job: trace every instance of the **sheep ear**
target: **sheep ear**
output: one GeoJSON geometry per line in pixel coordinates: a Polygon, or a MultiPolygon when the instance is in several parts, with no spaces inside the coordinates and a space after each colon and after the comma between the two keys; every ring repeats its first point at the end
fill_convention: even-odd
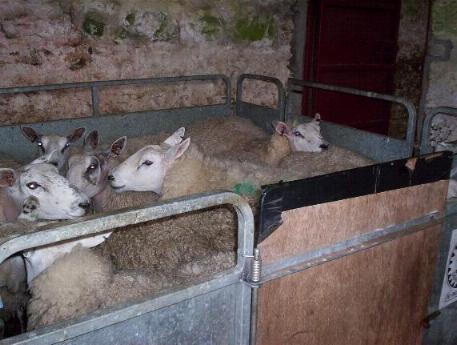
{"type": "Polygon", "coordinates": [[[73,133],[68,136],[67,137],[68,142],[71,143],[78,141],[81,138],[85,131],[85,128],[81,127],[74,130],[73,133]]]}
{"type": "Polygon", "coordinates": [[[110,148],[110,154],[114,155],[115,156],[119,156],[125,148],[127,143],[127,138],[128,137],[124,136],[118,139],[113,142],[110,148]]]}
{"type": "Polygon", "coordinates": [[[181,127],[172,134],[171,136],[166,139],[163,143],[170,146],[174,146],[179,144],[182,142],[185,132],[185,128],[183,127],[181,127]]]}
{"type": "Polygon", "coordinates": [[[166,151],[165,156],[166,162],[171,163],[173,162],[184,154],[189,147],[190,145],[190,138],[188,138],[179,144],[171,147],[166,151]]]}
{"type": "Polygon", "coordinates": [[[8,168],[0,168],[0,187],[11,187],[14,183],[16,179],[16,174],[15,170],[8,168]]]}
{"type": "Polygon", "coordinates": [[[274,121],[273,124],[273,126],[278,134],[286,136],[288,136],[290,135],[290,131],[286,123],[279,121],[274,121]]]}
{"type": "Polygon", "coordinates": [[[93,130],[85,137],[84,142],[84,148],[88,148],[94,150],[98,147],[99,141],[99,137],[98,132],[97,130],[93,130]]]}
{"type": "Polygon", "coordinates": [[[41,136],[38,134],[36,132],[33,128],[29,127],[21,127],[21,131],[24,136],[30,141],[33,143],[34,142],[38,140],[41,136]]]}

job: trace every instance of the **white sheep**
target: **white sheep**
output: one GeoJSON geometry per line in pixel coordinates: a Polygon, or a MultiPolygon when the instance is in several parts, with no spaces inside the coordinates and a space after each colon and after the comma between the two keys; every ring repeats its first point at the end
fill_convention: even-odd
{"type": "Polygon", "coordinates": [[[165,274],[159,271],[152,273],[145,274],[135,271],[115,271],[108,259],[93,251],[77,246],[72,252],[61,258],[52,266],[33,281],[30,289],[32,296],[27,307],[28,317],[28,331],[60,321],[83,315],[96,310],[139,299],[150,298],[171,288],[176,288],[205,280],[209,275],[216,273],[215,266],[220,270],[233,266],[235,261],[234,253],[226,252],[203,258],[199,261],[185,266],[171,274],[165,274]]]}
{"type": "Polygon", "coordinates": [[[47,155],[54,151],[56,153],[53,158],[49,163],[56,165],[61,172],[64,168],[69,154],[69,148],[75,144],[82,136],[85,132],[85,128],[76,128],[70,135],[66,136],[54,135],[56,134],[45,135],[37,133],[32,127],[21,127],[22,134],[31,142],[37,145],[40,155],[47,155]]]}
{"type": "Polygon", "coordinates": [[[280,161],[292,152],[320,152],[328,148],[328,143],[322,138],[320,127],[320,115],[316,114],[315,118],[308,122],[290,126],[283,122],[276,121],[272,124],[275,130],[274,134],[270,135],[247,119],[236,116],[231,116],[220,118],[213,118],[195,122],[189,128],[188,133],[194,143],[198,145],[203,154],[213,157],[229,160],[254,163],[258,165],[264,163],[274,166],[278,165],[280,161]]]}

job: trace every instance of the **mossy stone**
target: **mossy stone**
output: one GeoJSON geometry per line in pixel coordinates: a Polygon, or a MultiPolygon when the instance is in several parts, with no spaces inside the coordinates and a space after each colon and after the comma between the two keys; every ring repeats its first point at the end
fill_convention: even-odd
{"type": "Polygon", "coordinates": [[[252,42],[261,40],[265,38],[273,39],[276,31],[275,23],[273,17],[268,15],[243,15],[236,20],[234,29],[233,36],[234,41],[245,41],[252,42]]]}
{"type": "Polygon", "coordinates": [[[457,36],[457,1],[453,0],[442,0],[438,1],[435,1],[432,11],[432,26],[434,34],[439,35],[448,35],[457,36]]]}
{"type": "Polygon", "coordinates": [[[135,22],[135,13],[131,12],[133,13],[129,13],[125,18],[125,20],[128,24],[129,25],[133,25],[135,22]]]}
{"type": "Polygon", "coordinates": [[[84,31],[85,32],[91,36],[100,37],[102,36],[104,32],[105,24],[102,20],[97,14],[91,13],[87,13],[84,20],[82,27],[84,31]]]}
{"type": "Polygon", "coordinates": [[[219,34],[222,30],[222,20],[219,18],[210,14],[206,13],[200,19],[202,26],[201,32],[209,38],[213,38],[219,34]]]}

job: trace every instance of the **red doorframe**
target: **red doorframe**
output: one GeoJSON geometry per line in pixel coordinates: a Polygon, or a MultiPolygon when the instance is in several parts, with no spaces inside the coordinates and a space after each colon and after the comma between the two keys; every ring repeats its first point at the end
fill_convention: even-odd
{"type": "MultiPolygon", "coordinates": [[[[309,0],[306,39],[304,58],[304,79],[390,94],[394,93],[394,79],[401,0],[309,0]]],[[[309,115],[319,111],[323,119],[387,135],[391,107],[390,103],[324,91],[303,90],[302,113],[309,115]]]]}

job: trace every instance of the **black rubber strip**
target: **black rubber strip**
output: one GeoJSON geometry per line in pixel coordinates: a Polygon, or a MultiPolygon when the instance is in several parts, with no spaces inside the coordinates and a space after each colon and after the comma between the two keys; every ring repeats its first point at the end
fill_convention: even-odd
{"type": "Polygon", "coordinates": [[[281,213],[288,210],[324,203],[382,192],[449,179],[453,156],[451,152],[444,152],[434,153],[410,159],[402,159],[344,171],[294,181],[277,183],[272,185],[262,186],[262,191],[258,224],[257,243],[261,242],[282,224],[281,213]]]}

